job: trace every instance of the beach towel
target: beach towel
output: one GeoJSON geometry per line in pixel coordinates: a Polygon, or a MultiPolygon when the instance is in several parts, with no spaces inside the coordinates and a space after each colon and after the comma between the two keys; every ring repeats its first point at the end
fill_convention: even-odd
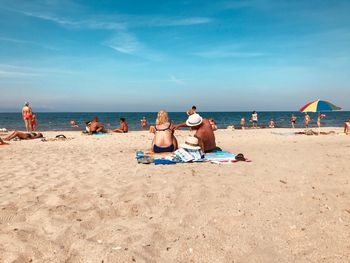
{"type": "Polygon", "coordinates": [[[236,155],[232,153],[225,151],[215,151],[217,152],[207,153],[205,154],[204,159],[206,161],[228,161],[235,160],[236,155]]]}
{"type": "Polygon", "coordinates": [[[97,137],[104,137],[109,135],[106,133],[94,133],[96,134],[92,134],[92,136],[97,137]]]}

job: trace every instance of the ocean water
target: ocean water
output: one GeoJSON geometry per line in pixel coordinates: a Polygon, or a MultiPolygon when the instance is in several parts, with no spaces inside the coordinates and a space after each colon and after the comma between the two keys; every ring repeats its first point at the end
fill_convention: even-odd
{"type": "MultiPolygon", "coordinates": [[[[86,112],[79,113],[75,112],[69,113],[70,112],[51,113],[39,112],[36,113],[38,121],[38,130],[44,131],[77,130],[83,130],[85,127],[85,122],[97,116],[100,120],[108,128],[114,128],[119,127],[119,118],[122,117],[126,118],[130,130],[141,130],[140,121],[142,117],[146,117],[149,125],[154,124],[157,114],[156,112],[95,112],[97,113],[86,112]],[[75,120],[80,128],[70,128],[70,120],[75,120]]],[[[297,112],[258,112],[259,122],[259,126],[264,127],[268,126],[269,121],[273,119],[277,127],[290,127],[290,118],[293,113],[297,118],[296,127],[303,127],[303,118],[304,114],[297,112]]],[[[246,126],[250,125],[249,120],[251,117],[251,112],[199,112],[204,118],[213,118],[216,122],[219,128],[225,128],[230,125],[239,127],[240,120],[243,116],[246,120],[246,126]]],[[[20,113],[0,113],[0,128],[5,128],[9,130],[25,130],[24,124],[20,113]]],[[[350,118],[350,111],[326,112],[326,118],[322,120],[322,127],[339,127],[343,126],[345,120],[350,118]]],[[[187,118],[186,112],[170,112],[169,116],[172,122],[176,124],[184,122],[187,118]]],[[[317,113],[310,113],[312,120],[309,126],[316,127],[317,113]]]]}

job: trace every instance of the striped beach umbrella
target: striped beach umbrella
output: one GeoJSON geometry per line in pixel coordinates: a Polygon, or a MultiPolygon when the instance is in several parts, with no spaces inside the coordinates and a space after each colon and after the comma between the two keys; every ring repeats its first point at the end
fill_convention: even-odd
{"type": "Polygon", "coordinates": [[[317,100],[312,102],[311,102],[302,107],[299,111],[302,112],[317,112],[334,111],[341,110],[341,108],[336,106],[333,104],[329,102],[321,100],[317,100]]]}

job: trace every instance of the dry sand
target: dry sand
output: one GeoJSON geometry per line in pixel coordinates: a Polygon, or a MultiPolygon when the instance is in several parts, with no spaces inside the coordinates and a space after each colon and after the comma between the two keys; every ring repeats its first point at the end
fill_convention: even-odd
{"type": "MultiPolygon", "coordinates": [[[[216,132],[218,145],[224,149],[237,153],[241,152],[254,161],[250,163],[241,162],[227,165],[205,164],[181,164],[165,166],[137,165],[134,152],[139,149],[147,150],[153,136],[145,132],[132,132],[128,134],[116,134],[100,138],[82,135],[76,132],[63,132],[67,136],[75,139],[64,141],[16,141],[7,146],[0,146],[0,262],[350,262],[350,136],[345,136],[338,127],[339,134],[323,136],[287,135],[292,131],[287,129],[234,131],[220,130],[216,132]]],[[[188,131],[177,132],[178,141],[183,142],[188,131]]],[[[61,132],[48,132],[46,136],[51,137],[61,132]]]]}

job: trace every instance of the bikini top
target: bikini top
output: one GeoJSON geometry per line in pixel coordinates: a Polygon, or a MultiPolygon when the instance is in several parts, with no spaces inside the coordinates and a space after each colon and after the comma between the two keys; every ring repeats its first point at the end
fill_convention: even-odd
{"type": "Polygon", "coordinates": [[[157,132],[162,131],[167,131],[167,130],[171,131],[170,126],[171,128],[172,123],[171,125],[171,122],[170,122],[168,127],[164,129],[157,129],[156,125],[155,127],[155,131],[157,132]]]}

